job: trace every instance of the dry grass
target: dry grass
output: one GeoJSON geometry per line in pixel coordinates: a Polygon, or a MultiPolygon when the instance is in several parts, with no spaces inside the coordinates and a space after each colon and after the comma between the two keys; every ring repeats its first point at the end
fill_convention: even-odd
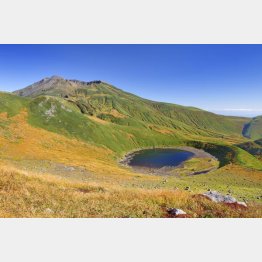
{"type": "Polygon", "coordinates": [[[122,114],[115,109],[111,109],[109,114],[117,118],[126,118],[127,116],[122,114]]]}
{"type": "Polygon", "coordinates": [[[167,128],[159,127],[161,126],[152,125],[148,125],[148,126],[150,129],[162,134],[171,134],[175,133],[175,131],[167,128]]]}
{"type": "Polygon", "coordinates": [[[262,217],[262,211],[261,206],[256,205],[252,205],[247,209],[243,209],[230,206],[223,204],[217,204],[210,201],[187,192],[176,190],[151,190],[134,188],[132,189],[125,189],[121,187],[90,183],[74,183],[64,179],[59,179],[52,176],[48,176],[42,177],[38,175],[22,172],[3,166],[0,170],[0,217],[169,217],[165,209],[173,207],[181,208],[187,212],[189,217],[262,217]]]}
{"type": "Polygon", "coordinates": [[[106,121],[99,118],[95,116],[87,116],[88,118],[100,124],[107,125],[110,123],[106,121]]]}
{"type": "Polygon", "coordinates": [[[171,171],[171,174],[183,176],[192,174],[195,172],[205,172],[205,171],[214,169],[218,168],[219,164],[219,163],[216,159],[210,158],[192,158],[184,163],[182,166],[171,171]]]}
{"type": "Polygon", "coordinates": [[[134,174],[117,166],[113,152],[108,149],[92,145],[73,138],[69,138],[38,128],[33,127],[27,123],[27,112],[23,111],[18,115],[9,119],[9,125],[2,129],[0,128],[0,158],[2,162],[15,160],[20,161],[29,159],[32,160],[48,160],[76,167],[81,166],[85,168],[89,171],[101,175],[107,174],[107,176],[113,176],[113,177],[125,175],[125,179],[135,176],[134,174]]]}

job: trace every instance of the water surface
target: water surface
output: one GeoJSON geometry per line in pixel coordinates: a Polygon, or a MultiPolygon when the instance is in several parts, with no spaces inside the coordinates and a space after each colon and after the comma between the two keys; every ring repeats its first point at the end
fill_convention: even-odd
{"type": "Polygon", "coordinates": [[[194,153],[187,151],[176,149],[145,149],[147,150],[142,150],[137,152],[133,154],[128,164],[135,167],[160,168],[165,166],[169,166],[174,167],[178,166],[183,162],[193,157],[194,153]]]}

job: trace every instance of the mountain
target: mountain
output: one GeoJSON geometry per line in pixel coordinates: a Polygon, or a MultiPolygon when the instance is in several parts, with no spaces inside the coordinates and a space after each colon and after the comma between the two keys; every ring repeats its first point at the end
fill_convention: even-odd
{"type": "Polygon", "coordinates": [[[262,116],[258,116],[254,118],[251,121],[246,124],[243,130],[243,135],[248,138],[254,139],[258,139],[262,138],[262,116]]]}
{"type": "Polygon", "coordinates": [[[111,85],[101,81],[95,81],[87,82],[75,80],[67,80],[57,76],[54,76],[50,78],[46,78],[23,89],[13,92],[19,96],[37,98],[36,102],[42,100],[44,104],[46,100],[42,96],[50,96],[60,98],[72,105],[84,115],[91,116],[98,121],[101,120],[123,126],[131,126],[145,128],[153,130],[160,129],[159,126],[167,128],[162,132],[170,133],[170,129],[175,129],[187,133],[200,134],[206,136],[217,136],[234,134],[241,135],[243,125],[249,120],[247,118],[229,117],[218,115],[199,109],[191,107],[187,107],[166,103],[156,102],[141,98],[132,94],[123,91],[111,85]]]}
{"type": "MultiPolygon", "coordinates": [[[[100,80],[88,82],[73,80],[67,80],[57,76],[53,76],[42,80],[23,89],[14,92],[16,99],[20,98],[22,104],[27,103],[28,122],[33,126],[59,134],[75,138],[110,149],[119,156],[126,152],[139,148],[164,146],[189,145],[203,149],[213,154],[219,158],[222,165],[236,160],[239,153],[238,149],[227,145],[242,142],[243,138],[242,134],[243,126],[251,119],[240,117],[232,117],[219,115],[196,108],[167,103],[151,101],[126,92],[100,80]]],[[[254,160],[255,165],[261,166],[254,160]]]]}

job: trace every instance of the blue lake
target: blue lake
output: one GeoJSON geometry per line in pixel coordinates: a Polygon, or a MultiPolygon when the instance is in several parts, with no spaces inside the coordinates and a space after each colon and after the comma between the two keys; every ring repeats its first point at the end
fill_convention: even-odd
{"type": "Polygon", "coordinates": [[[135,167],[160,168],[166,166],[168,166],[175,167],[179,165],[183,162],[193,157],[194,153],[182,150],[176,149],[145,149],[147,150],[142,150],[137,152],[133,154],[128,164],[135,167]]]}

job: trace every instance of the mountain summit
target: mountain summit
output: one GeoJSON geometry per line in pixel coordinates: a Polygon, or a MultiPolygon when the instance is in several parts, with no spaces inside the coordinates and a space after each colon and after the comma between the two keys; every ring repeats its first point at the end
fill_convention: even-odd
{"type": "Polygon", "coordinates": [[[95,81],[87,82],[75,80],[68,80],[63,78],[55,75],[51,77],[47,77],[22,89],[13,92],[16,94],[20,96],[28,96],[33,97],[41,95],[49,95],[64,96],[74,92],[75,90],[80,88],[84,88],[93,84],[99,84],[102,82],[100,81],[95,81]]]}

